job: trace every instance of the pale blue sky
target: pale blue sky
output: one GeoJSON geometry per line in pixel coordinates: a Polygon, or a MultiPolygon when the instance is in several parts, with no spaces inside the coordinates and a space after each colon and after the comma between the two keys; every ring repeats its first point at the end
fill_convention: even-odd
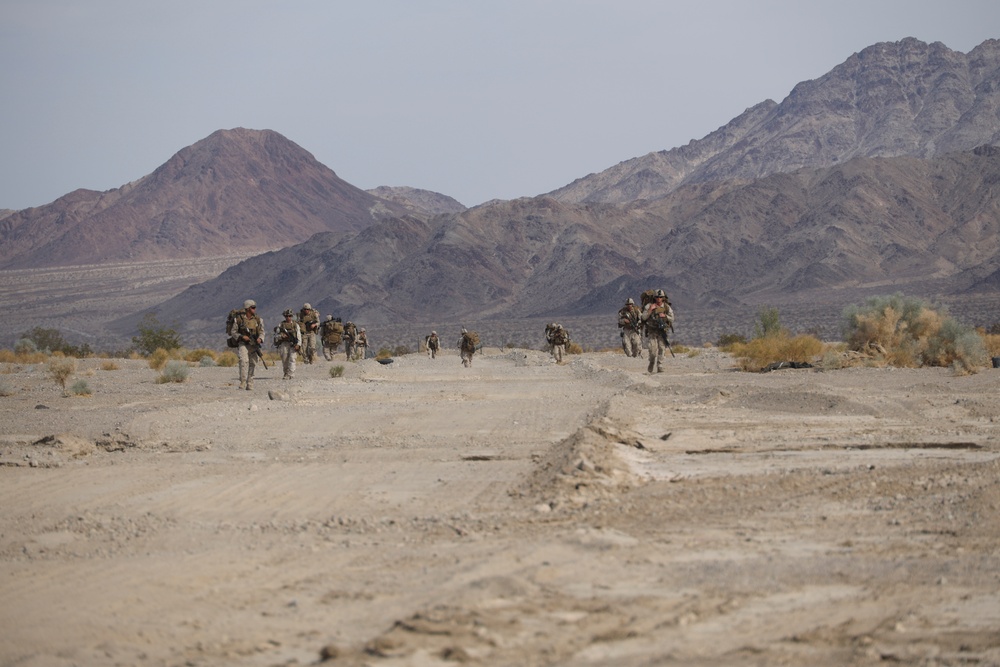
{"type": "Polygon", "coordinates": [[[18,209],[47,203],[77,188],[109,190],[150,173],[179,150],[222,128],[274,129],[304,148],[355,186],[406,185],[443,192],[468,205],[543,193],[632,157],[685,144],[720,127],[747,108],[768,98],[781,101],[798,82],[821,76],[865,46],[910,36],[966,53],[987,38],[1000,38],[1000,1],[986,0],[693,1],[617,0],[352,0],[169,0],[0,0],[0,208],[18,209]]]}

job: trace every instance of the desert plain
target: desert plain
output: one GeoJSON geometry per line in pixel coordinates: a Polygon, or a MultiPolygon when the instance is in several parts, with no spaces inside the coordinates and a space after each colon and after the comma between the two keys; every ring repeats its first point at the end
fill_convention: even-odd
{"type": "Polygon", "coordinates": [[[101,359],[80,359],[76,376],[86,380],[93,394],[66,397],[42,364],[3,365],[6,394],[0,401],[0,665],[20,667],[138,665],[186,666],[367,665],[1000,665],[1000,439],[999,369],[961,376],[946,368],[787,369],[764,374],[739,372],[730,356],[710,346],[667,359],[663,374],[645,374],[645,361],[609,351],[572,355],[561,365],[538,350],[485,348],[466,369],[452,349],[433,360],[416,353],[395,357],[392,364],[319,360],[283,382],[279,368],[259,369],[254,391],[239,391],[236,368],[195,366],[184,383],[161,383],[144,360],[114,360],[118,368],[103,371],[101,359]],[[331,378],[331,365],[344,365],[343,377],[331,378]]]}

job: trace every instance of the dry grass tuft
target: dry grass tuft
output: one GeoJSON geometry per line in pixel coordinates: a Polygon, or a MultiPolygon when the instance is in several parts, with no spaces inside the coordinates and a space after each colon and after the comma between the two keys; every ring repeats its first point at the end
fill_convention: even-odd
{"type": "Polygon", "coordinates": [[[799,335],[791,338],[787,332],[783,331],[777,334],[756,338],[746,343],[733,343],[726,348],[737,360],[738,367],[743,371],[756,372],[773,363],[783,361],[812,363],[818,361],[824,351],[824,343],[812,335],[799,335]]]}

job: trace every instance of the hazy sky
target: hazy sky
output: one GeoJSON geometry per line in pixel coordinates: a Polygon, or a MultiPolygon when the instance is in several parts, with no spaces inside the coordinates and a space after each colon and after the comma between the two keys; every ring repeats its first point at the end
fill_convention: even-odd
{"type": "Polygon", "coordinates": [[[821,76],[865,46],[910,36],[966,53],[987,38],[1000,38],[1000,3],[996,0],[731,0],[351,0],[169,0],[0,0],[0,208],[19,209],[48,203],[77,188],[109,190],[150,173],[179,150],[218,130],[239,127],[273,130],[296,142],[354,186],[405,185],[439,191],[471,206],[488,200],[541,194],[632,157],[678,146],[706,135],[767,97],[780,102],[798,82],[821,76]]]}

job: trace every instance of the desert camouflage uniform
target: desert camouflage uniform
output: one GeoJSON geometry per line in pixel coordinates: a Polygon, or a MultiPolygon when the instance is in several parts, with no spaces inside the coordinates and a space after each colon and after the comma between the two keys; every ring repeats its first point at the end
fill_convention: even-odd
{"type": "Polygon", "coordinates": [[[368,346],[368,341],[365,328],[360,328],[358,331],[357,338],[355,342],[355,358],[362,359],[366,358],[368,346]]]}
{"type": "Polygon", "coordinates": [[[436,331],[432,331],[425,339],[425,344],[428,356],[433,359],[435,358],[440,347],[440,342],[436,331]]]}
{"type": "Polygon", "coordinates": [[[355,354],[355,348],[357,337],[357,327],[350,321],[345,324],[345,330],[343,338],[345,347],[346,359],[349,361],[353,359],[355,354]]]}
{"type": "Polygon", "coordinates": [[[248,300],[243,303],[245,308],[239,311],[232,324],[228,333],[231,339],[238,342],[237,351],[239,362],[240,389],[252,390],[254,374],[257,360],[257,353],[263,344],[265,333],[263,320],[256,313],[256,303],[252,300],[248,300]],[[252,308],[253,314],[246,312],[252,308]]]}
{"type": "Polygon", "coordinates": [[[566,348],[569,342],[569,333],[563,328],[561,324],[556,324],[550,335],[549,340],[551,347],[551,354],[557,363],[562,363],[564,354],[566,353],[566,348]]]}
{"type": "Polygon", "coordinates": [[[460,350],[462,363],[466,367],[471,367],[474,354],[475,354],[475,345],[467,330],[463,328],[461,332],[462,335],[458,344],[460,350]]]}
{"type": "Polygon", "coordinates": [[[321,327],[321,340],[324,357],[328,361],[332,360],[341,340],[343,327],[340,323],[339,319],[334,320],[333,315],[328,315],[326,320],[321,327]],[[339,327],[339,332],[336,328],[339,327]]]}
{"type": "Polygon", "coordinates": [[[283,379],[292,379],[294,375],[296,366],[296,353],[301,349],[302,341],[301,329],[298,323],[293,320],[294,313],[291,309],[284,311],[285,320],[275,328],[275,343],[278,347],[283,369],[283,379]]]}
{"type": "Polygon", "coordinates": [[[320,323],[320,315],[318,311],[312,308],[309,303],[305,303],[300,311],[298,320],[302,333],[302,353],[304,363],[309,364],[314,363],[316,352],[316,343],[317,333],[320,323]]]}
{"type": "Polygon", "coordinates": [[[618,313],[619,321],[618,325],[621,330],[622,346],[626,355],[634,358],[642,356],[642,344],[640,332],[641,326],[640,318],[642,313],[639,308],[635,306],[634,302],[631,298],[627,300],[626,304],[618,313]]]}
{"type": "Polygon", "coordinates": [[[651,373],[656,372],[663,372],[662,364],[664,355],[668,348],[667,330],[671,328],[674,321],[674,314],[665,293],[659,289],[655,300],[647,304],[640,318],[644,322],[648,344],[648,352],[649,356],[647,372],[651,373]]]}

